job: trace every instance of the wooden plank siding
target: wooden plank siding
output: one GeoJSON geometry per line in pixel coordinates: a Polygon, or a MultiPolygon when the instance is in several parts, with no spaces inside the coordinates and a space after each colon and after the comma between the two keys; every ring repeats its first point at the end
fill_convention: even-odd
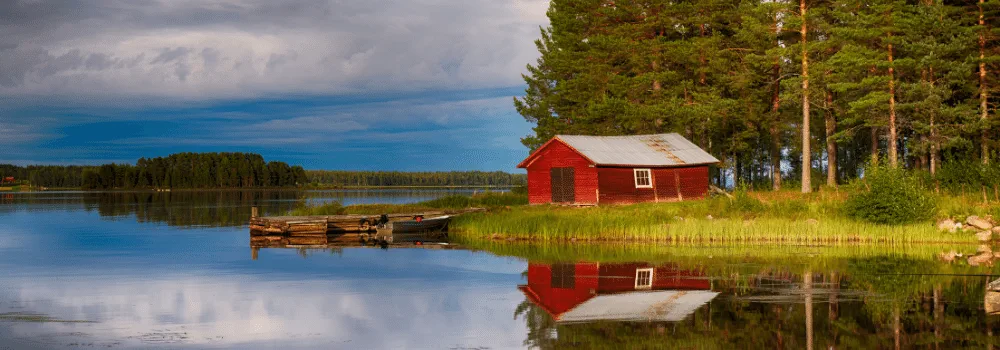
{"type": "Polygon", "coordinates": [[[560,142],[553,142],[538,151],[537,157],[527,166],[529,202],[531,204],[543,204],[552,202],[551,177],[551,167],[574,167],[575,199],[575,204],[597,204],[597,192],[598,178],[597,169],[591,165],[590,161],[569,147],[560,142]]]}
{"type": "Polygon", "coordinates": [[[599,204],[628,204],[644,202],[664,202],[703,198],[708,190],[708,166],[697,166],[695,167],[673,168],[652,168],[653,188],[635,188],[634,168],[610,167],[598,167],[599,199],[599,204]],[[678,196],[678,183],[680,190],[680,196],[678,196]]]}
{"type": "Polygon", "coordinates": [[[679,172],[680,188],[681,193],[684,199],[699,199],[705,197],[709,189],[709,171],[708,166],[696,166],[698,167],[678,168],[675,170],[679,172]]]}

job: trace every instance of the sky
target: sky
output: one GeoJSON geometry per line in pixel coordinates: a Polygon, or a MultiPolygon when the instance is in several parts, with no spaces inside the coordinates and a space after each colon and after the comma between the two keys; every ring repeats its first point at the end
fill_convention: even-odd
{"type": "Polygon", "coordinates": [[[249,152],[313,169],[433,171],[454,170],[513,170],[529,151],[519,142],[533,127],[514,111],[513,97],[523,95],[525,86],[521,76],[539,55],[533,42],[547,21],[548,0],[291,0],[278,2],[267,0],[17,0],[0,2],[0,159],[0,164],[74,164],[133,163],[140,157],[164,156],[179,152],[249,152]]]}

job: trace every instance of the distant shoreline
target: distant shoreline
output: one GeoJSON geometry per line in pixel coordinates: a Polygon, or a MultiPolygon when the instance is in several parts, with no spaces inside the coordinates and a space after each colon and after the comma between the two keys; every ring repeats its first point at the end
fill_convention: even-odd
{"type": "Polygon", "coordinates": [[[495,186],[485,185],[477,186],[467,185],[445,186],[339,186],[332,185],[328,186],[284,187],[233,188],[188,188],[166,189],[159,190],[155,189],[93,189],[71,188],[46,188],[43,190],[35,189],[11,191],[0,191],[0,193],[48,192],[72,191],[85,192],[150,192],[159,193],[182,192],[204,192],[253,191],[299,191],[322,190],[352,190],[375,189],[501,189],[508,190],[517,186],[495,186]]]}

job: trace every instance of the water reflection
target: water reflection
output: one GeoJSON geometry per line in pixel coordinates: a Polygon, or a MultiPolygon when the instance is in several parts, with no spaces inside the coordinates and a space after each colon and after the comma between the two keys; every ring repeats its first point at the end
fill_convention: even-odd
{"type": "Polygon", "coordinates": [[[386,249],[325,244],[314,248],[284,244],[284,248],[252,248],[243,221],[251,204],[278,209],[300,199],[278,194],[195,195],[177,192],[165,197],[115,193],[86,200],[88,193],[36,193],[0,205],[0,327],[0,348],[322,348],[372,349],[391,348],[687,348],[836,348],[994,348],[1000,307],[999,266],[986,258],[990,247],[915,246],[895,247],[850,246],[846,247],[611,245],[518,245],[514,243],[393,245],[386,249]],[[227,210],[239,224],[227,224],[227,210]]]}
{"type": "Polygon", "coordinates": [[[998,328],[996,316],[990,316],[990,294],[985,293],[987,277],[942,276],[913,274],[935,262],[885,257],[847,261],[848,269],[841,271],[774,271],[742,276],[720,275],[711,267],[680,266],[673,264],[575,262],[571,263],[530,263],[527,272],[527,284],[519,287],[526,296],[514,314],[530,328],[524,345],[541,348],[621,348],[896,348],[930,347],[935,348],[975,347],[992,349],[997,342],[994,336],[998,328]]]}
{"type": "Polygon", "coordinates": [[[328,190],[306,191],[284,190],[228,191],[224,190],[214,191],[132,192],[43,192],[7,193],[0,197],[0,214],[28,211],[35,212],[84,210],[88,212],[96,212],[103,218],[114,220],[131,218],[144,223],[159,223],[180,227],[236,227],[246,225],[252,207],[259,207],[261,216],[284,215],[297,206],[338,201],[346,205],[380,203],[412,203],[454,194],[463,194],[475,192],[471,189],[360,189],[356,190],[328,190]]]}

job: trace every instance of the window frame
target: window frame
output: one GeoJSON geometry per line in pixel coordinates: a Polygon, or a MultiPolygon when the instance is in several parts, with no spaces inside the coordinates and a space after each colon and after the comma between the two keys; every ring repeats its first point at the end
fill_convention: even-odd
{"type": "Polygon", "coordinates": [[[645,168],[646,169],[639,168],[635,168],[637,169],[633,169],[635,188],[653,188],[653,182],[652,173],[651,169],[645,168]],[[639,181],[640,177],[639,175],[642,171],[647,175],[646,178],[648,182],[648,185],[640,185],[639,181]]]}
{"type": "Polygon", "coordinates": [[[654,268],[637,268],[635,278],[635,289],[639,290],[640,289],[651,289],[652,287],[654,275],[654,268]],[[648,273],[648,284],[639,285],[640,279],[640,273],[648,273]]]}

